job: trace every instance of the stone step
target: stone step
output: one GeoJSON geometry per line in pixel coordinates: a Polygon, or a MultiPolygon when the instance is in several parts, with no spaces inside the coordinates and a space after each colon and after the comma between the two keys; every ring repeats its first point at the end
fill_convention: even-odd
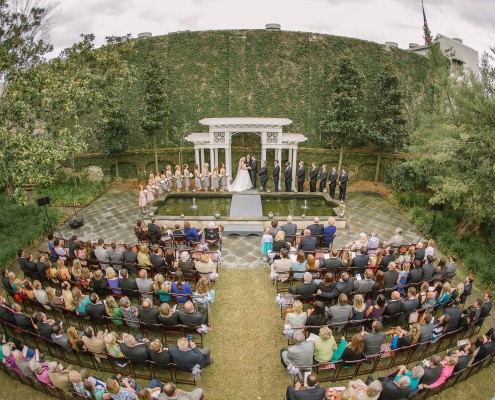
{"type": "Polygon", "coordinates": [[[263,226],[260,222],[260,224],[224,224],[223,236],[234,235],[238,235],[243,237],[247,237],[249,235],[256,235],[261,237],[263,234],[263,226]]]}

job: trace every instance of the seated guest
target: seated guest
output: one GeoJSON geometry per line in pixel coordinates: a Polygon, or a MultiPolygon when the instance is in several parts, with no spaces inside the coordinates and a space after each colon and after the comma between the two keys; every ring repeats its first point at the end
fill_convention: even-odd
{"type": "Polygon", "coordinates": [[[281,229],[285,234],[285,236],[289,235],[292,236],[296,235],[297,231],[297,225],[291,221],[293,221],[293,219],[292,215],[288,215],[287,218],[287,223],[283,225],[280,227],[281,229]]]}
{"type": "Polygon", "coordinates": [[[166,282],[162,274],[156,274],[153,279],[154,281],[154,286],[153,286],[155,294],[157,295],[160,302],[165,302],[170,301],[170,285],[168,281],[166,282]]]}
{"type": "Polygon", "coordinates": [[[107,358],[105,344],[103,338],[104,332],[100,330],[96,336],[92,327],[87,327],[83,330],[84,334],[81,339],[83,343],[85,348],[90,352],[94,354],[98,362],[102,358],[107,358]]]}
{"type": "Polygon", "coordinates": [[[441,289],[440,293],[436,301],[436,305],[442,306],[449,302],[451,298],[451,290],[450,283],[448,282],[444,282],[441,289]]]}
{"type": "Polygon", "coordinates": [[[105,305],[106,313],[108,317],[113,318],[111,321],[114,326],[121,326],[123,325],[123,321],[121,320],[122,316],[121,310],[120,309],[116,302],[115,298],[110,295],[106,297],[105,301],[105,305]]]}
{"type": "Polygon", "coordinates": [[[415,247],[414,255],[414,259],[417,260],[423,261],[425,257],[425,251],[424,247],[423,242],[418,242],[415,247]]]}
{"type": "Polygon", "coordinates": [[[161,237],[162,233],[161,229],[156,223],[156,217],[152,216],[151,221],[147,226],[148,230],[147,232],[150,238],[152,243],[154,244],[158,243],[161,237]]]}
{"type": "Polygon", "coordinates": [[[105,247],[103,239],[98,239],[98,243],[95,247],[94,252],[94,254],[100,265],[103,269],[106,269],[109,265],[110,264],[105,263],[110,261],[110,257],[109,253],[105,247]]]}
{"type": "Polygon", "coordinates": [[[309,271],[304,273],[303,283],[296,286],[289,286],[289,293],[302,296],[309,297],[313,296],[318,291],[318,285],[313,280],[313,276],[309,271]]]}
{"type": "Polygon", "coordinates": [[[314,359],[319,362],[328,362],[332,359],[334,351],[337,350],[337,345],[332,333],[331,329],[327,327],[322,327],[319,331],[319,337],[314,340],[314,359]]]}
{"type": "Polygon", "coordinates": [[[351,361],[355,361],[360,360],[364,358],[364,354],[363,353],[365,349],[365,345],[363,335],[358,333],[353,336],[352,340],[346,347],[341,355],[341,359],[346,363],[351,361]]]}
{"type": "Polygon", "coordinates": [[[121,298],[119,303],[122,316],[126,325],[131,328],[140,328],[140,320],[138,316],[138,310],[136,306],[131,305],[129,298],[125,296],[121,298]]]}
{"type": "Polygon", "coordinates": [[[172,311],[172,309],[168,303],[162,303],[159,308],[159,313],[157,317],[157,321],[161,324],[167,326],[174,326],[179,324],[180,323],[179,318],[179,312],[177,311],[172,311]]]}
{"type": "Polygon", "coordinates": [[[122,295],[122,291],[120,289],[119,283],[119,279],[116,272],[113,267],[108,267],[105,272],[108,285],[108,286],[112,291],[113,294],[118,295],[122,295]]]}
{"type": "Polygon", "coordinates": [[[278,231],[273,240],[272,251],[275,252],[279,252],[283,249],[291,250],[290,249],[290,242],[286,242],[285,237],[285,232],[283,231],[278,231]]]}
{"type": "Polygon", "coordinates": [[[120,276],[121,276],[118,280],[119,287],[123,290],[126,291],[138,290],[137,284],[135,279],[129,277],[128,271],[126,268],[122,268],[120,272],[120,276]]]}
{"type": "Polygon", "coordinates": [[[361,248],[362,247],[368,248],[368,241],[367,236],[365,232],[360,232],[358,240],[352,242],[345,247],[349,247],[350,245],[350,250],[352,251],[356,251],[356,250],[361,248]]]}
{"type": "Polygon", "coordinates": [[[108,379],[106,382],[106,391],[110,396],[111,399],[118,400],[134,400],[136,397],[134,393],[134,389],[131,388],[127,382],[127,379],[123,379],[124,385],[127,383],[127,387],[121,387],[117,381],[113,379],[108,379]]]}
{"type": "MultiPolygon", "coordinates": [[[[112,242],[110,246],[111,247],[109,251],[108,251],[110,259],[110,262],[117,263],[125,262],[123,252],[118,248],[116,242],[112,242]]],[[[121,265],[114,265],[113,268],[117,271],[121,270],[121,265]]]]}
{"type": "Polygon", "coordinates": [[[142,220],[137,220],[136,226],[134,226],[134,232],[135,232],[137,236],[137,234],[144,233],[148,231],[148,228],[144,225],[142,220]]]}
{"type": "Polygon", "coordinates": [[[145,298],[147,299],[143,299],[142,304],[138,306],[138,316],[141,322],[152,325],[158,324],[158,316],[159,312],[157,307],[153,306],[152,300],[145,298]]]}
{"type": "Polygon", "coordinates": [[[162,274],[166,272],[165,265],[165,259],[159,254],[160,252],[160,247],[156,244],[154,245],[153,245],[151,249],[150,260],[156,272],[161,273],[163,273],[162,274]]]}
{"type": "Polygon", "coordinates": [[[176,260],[176,254],[174,249],[167,249],[164,256],[165,264],[165,269],[168,273],[173,274],[177,271],[178,267],[178,264],[176,260]]]}
{"type": "Polygon", "coordinates": [[[46,282],[48,279],[45,272],[45,267],[46,269],[45,263],[46,259],[45,255],[41,254],[38,256],[38,260],[36,264],[37,271],[37,275],[39,279],[43,282],[46,282]]]}
{"type": "Polygon", "coordinates": [[[362,275],[367,267],[369,263],[370,259],[368,255],[367,254],[367,249],[363,246],[357,250],[356,256],[352,259],[351,266],[352,267],[354,267],[354,271],[355,275],[360,274],[358,275],[362,275]]]}
{"type": "Polygon", "coordinates": [[[335,279],[333,274],[329,272],[327,273],[326,273],[322,282],[318,283],[317,288],[317,290],[321,290],[321,292],[330,293],[332,292],[336,285],[335,279]]]}
{"type": "Polygon", "coordinates": [[[456,273],[457,267],[457,262],[456,264],[457,258],[458,257],[451,255],[449,261],[449,263],[446,267],[444,275],[446,279],[452,279],[456,273]]]}
{"type": "Polygon", "coordinates": [[[303,278],[305,272],[307,268],[307,263],[305,255],[305,253],[301,251],[300,250],[297,254],[296,258],[292,263],[291,271],[296,271],[298,272],[292,274],[293,278],[303,278]]]}
{"type": "Polygon", "coordinates": [[[55,289],[51,287],[47,287],[45,291],[46,293],[48,302],[51,307],[63,308],[64,304],[63,300],[61,297],[57,296],[56,295],[55,289]]]}
{"type": "Polygon", "coordinates": [[[310,373],[306,379],[306,386],[302,386],[300,382],[296,382],[294,386],[288,386],[286,394],[286,400],[324,400],[325,396],[326,390],[318,385],[318,376],[314,373],[310,373]]]}
{"type": "Polygon", "coordinates": [[[178,339],[177,345],[171,346],[168,348],[168,352],[170,353],[172,360],[176,365],[178,369],[185,371],[191,371],[197,363],[202,369],[212,364],[214,362],[210,358],[211,351],[209,347],[204,347],[202,350],[198,349],[193,341],[189,341],[184,336],[178,339]]]}
{"type": "Polygon", "coordinates": [[[68,257],[68,254],[65,248],[64,247],[64,243],[63,239],[55,239],[53,243],[54,243],[54,250],[58,257],[58,260],[66,261],[68,257]]]}
{"type": "Polygon", "coordinates": [[[271,223],[270,221],[269,233],[272,237],[276,237],[275,236],[281,229],[276,218],[272,218],[271,223]]]}
{"type": "Polygon", "coordinates": [[[433,256],[429,255],[430,256],[426,256],[426,262],[422,267],[423,280],[428,282],[432,281],[434,276],[438,273],[438,271],[433,264],[433,256]]]}
{"type": "MultiPolygon", "coordinates": [[[[324,225],[320,223],[320,221],[319,217],[314,217],[313,224],[308,225],[307,228],[308,229],[309,229],[311,236],[319,236],[323,235],[324,231],[324,225]]],[[[304,234],[304,232],[301,232],[301,234],[304,234]]]]}
{"type": "Polygon", "coordinates": [[[146,269],[141,269],[138,274],[138,278],[136,278],[136,283],[137,287],[141,294],[142,298],[147,298],[152,300],[153,298],[153,287],[154,281],[150,278],[148,276],[146,269]]]}
{"type": "Polygon", "coordinates": [[[184,250],[181,254],[181,256],[178,261],[178,269],[182,271],[184,277],[189,278],[194,278],[196,275],[195,263],[188,252],[184,250]]]}
{"type": "Polygon", "coordinates": [[[407,291],[407,296],[403,301],[402,313],[403,313],[401,317],[400,322],[402,322],[409,318],[409,315],[414,311],[419,308],[420,304],[419,305],[419,300],[417,296],[417,291],[415,287],[409,287],[407,291]]]}
{"type": "Polygon", "coordinates": [[[190,222],[185,220],[184,225],[184,234],[187,241],[192,243],[199,242],[204,229],[196,229],[195,227],[191,227],[190,222]]]}
{"type": "Polygon", "coordinates": [[[413,269],[410,269],[409,274],[407,278],[407,283],[419,283],[423,281],[423,272],[421,266],[421,261],[419,260],[415,260],[412,264],[413,269]]]}
{"type": "Polygon", "coordinates": [[[334,217],[329,217],[327,221],[327,226],[323,229],[322,243],[327,243],[331,244],[333,241],[336,233],[336,229],[335,225],[336,221],[334,217]]]}
{"type": "Polygon", "coordinates": [[[384,243],[384,246],[387,247],[389,246],[394,248],[398,248],[403,245],[404,241],[404,239],[402,235],[402,229],[400,228],[396,228],[395,233],[389,240],[384,243]]]}
{"type": "Polygon", "coordinates": [[[293,337],[295,344],[281,350],[281,360],[284,366],[287,367],[292,366],[296,367],[311,366],[313,363],[314,341],[306,341],[304,334],[300,331],[296,331],[293,337]]]}
{"type": "Polygon", "coordinates": [[[405,330],[400,327],[396,327],[387,331],[387,335],[394,335],[390,344],[390,349],[394,350],[400,348],[416,344],[419,341],[421,329],[420,325],[417,323],[412,324],[409,332],[405,330]]]}
{"type": "Polygon", "coordinates": [[[442,372],[443,366],[441,364],[442,358],[437,355],[433,355],[428,362],[424,367],[424,373],[420,380],[420,384],[428,385],[432,384],[438,380],[442,372]]]}
{"type": "Polygon", "coordinates": [[[286,326],[289,324],[290,328],[288,332],[286,328],[283,333],[287,334],[293,335],[295,331],[300,331],[304,328],[307,317],[307,313],[303,311],[303,305],[300,300],[295,300],[292,306],[293,311],[286,314],[285,322],[286,326]]]}
{"type": "Polygon", "coordinates": [[[354,282],[354,291],[360,293],[365,294],[371,291],[375,285],[375,281],[372,280],[373,276],[373,272],[371,269],[367,269],[364,271],[364,275],[363,279],[359,280],[356,279],[354,282]]]}
{"type": "Polygon", "coordinates": [[[91,321],[96,325],[104,325],[107,323],[103,317],[107,316],[106,315],[106,309],[104,304],[100,300],[97,294],[93,292],[89,295],[90,303],[86,307],[85,314],[90,317],[91,321]]]}
{"type": "Polygon", "coordinates": [[[382,332],[383,328],[383,324],[378,321],[374,321],[372,325],[372,331],[373,332],[369,333],[365,331],[363,332],[364,336],[364,353],[367,357],[371,356],[375,356],[381,352],[381,347],[386,337],[386,333],[382,332]]]}
{"type": "Polygon", "coordinates": [[[64,332],[62,323],[58,323],[53,325],[53,332],[51,336],[52,341],[68,351],[72,351],[72,347],[67,335],[68,334],[64,332]]]}
{"type": "Polygon", "coordinates": [[[341,293],[338,298],[338,304],[331,306],[328,310],[329,324],[340,324],[349,320],[352,316],[352,306],[348,304],[348,299],[347,294],[341,293]]]}
{"type": "Polygon", "coordinates": [[[163,385],[163,392],[159,396],[160,400],[185,399],[195,400],[199,400],[203,399],[203,389],[199,388],[196,388],[190,392],[186,392],[182,390],[176,388],[176,387],[172,382],[168,382],[163,385]]]}
{"type": "Polygon", "coordinates": [[[185,282],[182,272],[180,270],[175,273],[174,277],[174,281],[171,285],[170,289],[170,293],[175,294],[174,299],[179,303],[186,303],[189,299],[192,294],[192,290],[188,282],[185,282]]]}
{"type": "Polygon", "coordinates": [[[163,347],[161,342],[159,339],[155,339],[149,343],[149,356],[150,360],[154,362],[160,366],[168,366],[171,361],[171,357],[167,349],[163,347]]]}
{"type": "Polygon", "coordinates": [[[387,267],[388,269],[384,274],[384,288],[395,288],[397,285],[399,281],[400,277],[399,272],[397,271],[395,262],[390,262],[387,267]]]}
{"type": "Polygon", "coordinates": [[[65,281],[66,282],[62,282],[61,286],[62,290],[62,297],[65,310],[66,309],[73,311],[74,309],[74,300],[72,295],[71,286],[69,282],[65,281]]]}
{"type": "Polygon", "coordinates": [[[149,352],[147,344],[143,342],[149,339],[143,339],[143,341],[138,341],[133,335],[124,333],[123,339],[123,343],[120,343],[120,347],[126,359],[127,359],[134,363],[143,364],[149,359],[149,352]]]}
{"type": "MultiPolygon", "coordinates": [[[[367,309],[367,305],[364,301],[364,297],[360,294],[356,294],[355,296],[354,294],[352,309],[351,321],[360,321],[364,319],[365,319],[364,315],[367,309]]],[[[353,326],[358,326],[360,322],[355,322],[357,323],[353,323],[353,326]]]]}
{"type": "Polygon", "coordinates": [[[202,277],[206,277],[213,281],[215,280],[217,276],[216,269],[216,264],[212,261],[208,255],[209,254],[201,254],[200,258],[196,261],[195,265],[195,269],[199,272],[201,278],[202,277]]]}
{"type": "Polygon", "coordinates": [[[409,398],[412,392],[410,388],[410,378],[406,376],[402,376],[399,380],[395,381],[391,379],[384,379],[382,382],[382,391],[379,398],[381,400],[393,400],[405,398],[409,398]]]}
{"type": "Polygon", "coordinates": [[[336,249],[332,249],[330,253],[330,257],[325,259],[325,257],[320,264],[322,269],[335,269],[343,267],[347,265],[344,260],[343,260],[338,257],[338,252],[340,252],[336,249]]]}
{"type": "Polygon", "coordinates": [[[447,333],[447,329],[449,324],[450,318],[451,317],[447,314],[443,314],[439,319],[435,318],[434,322],[434,326],[431,338],[432,338],[432,341],[436,341],[442,336],[447,333]]]}
{"type": "Polygon", "coordinates": [[[378,399],[383,388],[382,384],[379,380],[375,380],[366,385],[362,380],[358,379],[356,380],[348,381],[347,389],[349,390],[351,396],[355,396],[353,398],[361,400],[376,400],[378,399]]]}
{"type": "Polygon", "coordinates": [[[300,240],[299,244],[298,245],[298,249],[299,251],[310,252],[314,252],[316,249],[317,244],[317,240],[315,236],[311,236],[311,232],[308,228],[304,230],[304,235],[300,240]]]}
{"type": "Polygon", "coordinates": [[[12,310],[14,314],[15,324],[16,325],[20,328],[27,331],[34,333],[35,331],[31,318],[30,318],[22,313],[22,309],[20,305],[15,303],[12,306],[12,310]]]}
{"type": "Polygon", "coordinates": [[[128,264],[137,264],[137,260],[138,250],[137,246],[132,244],[128,244],[125,251],[123,252],[124,262],[128,264]]]}
{"type": "Polygon", "coordinates": [[[401,300],[400,293],[397,291],[393,291],[391,295],[391,299],[387,304],[384,312],[383,315],[384,320],[389,321],[393,321],[393,320],[399,313],[403,311],[404,304],[401,300]]]}
{"type": "Polygon", "coordinates": [[[74,308],[77,314],[81,316],[85,316],[86,310],[86,306],[91,303],[89,296],[87,296],[83,295],[80,289],[76,287],[73,287],[71,293],[72,291],[72,296],[73,300],[74,308]]]}
{"type": "Polygon", "coordinates": [[[38,334],[48,340],[51,340],[51,335],[53,332],[53,326],[56,322],[52,319],[47,319],[46,315],[43,313],[38,313],[36,316],[36,327],[38,334]]]}
{"type": "Polygon", "coordinates": [[[395,261],[396,258],[394,254],[394,249],[389,246],[390,247],[386,247],[385,251],[385,255],[383,256],[381,261],[379,265],[381,270],[382,269],[385,273],[388,269],[388,267],[389,263],[395,261]]]}
{"type": "Polygon", "coordinates": [[[34,292],[35,297],[37,301],[45,307],[45,309],[50,309],[49,304],[48,298],[46,293],[42,286],[41,282],[37,280],[33,282],[34,292]]]}
{"type": "Polygon", "coordinates": [[[10,305],[5,302],[5,298],[2,296],[0,296],[0,321],[2,321],[8,323],[12,325],[17,325],[16,320],[14,315],[14,311],[12,309],[10,305]]]}
{"type": "Polygon", "coordinates": [[[309,331],[313,334],[318,335],[320,331],[320,326],[327,325],[328,321],[328,317],[325,308],[325,304],[321,301],[316,301],[313,309],[308,310],[308,316],[305,325],[308,326],[314,326],[318,328],[310,328],[309,331]]]}
{"type": "Polygon", "coordinates": [[[289,276],[288,273],[291,269],[292,265],[292,261],[289,258],[289,254],[287,249],[283,248],[280,252],[280,257],[282,258],[273,261],[271,269],[272,271],[271,275],[272,279],[277,280],[281,282],[286,282],[289,276]]]}
{"type": "Polygon", "coordinates": [[[427,312],[424,317],[423,322],[420,329],[420,336],[419,341],[420,343],[424,343],[428,342],[431,338],[431,337],[434,327],[432,314],[427,312]]]}
{"type": "Polygon", "coordinates": [[[106,278],[104,278],[103,273],[101,270],[96,270],[94,273],[92,281],[92,285],[94,292],[95,292],[100,296],[106,296],[108,292],[107,287],[108,289],[108,282],[106,278]]]}
{"type": "Polygon", "coordinates": [[[368,245],[367,254],[372,255],[376,254],[380,246],[380,240],[377,233],[376,232],[372,232],[368,240],[368,245]]]}
{"type": "Polygon", "coordinates": [[[208,312],[207,308],[199,308],[197,311],[191,301],[187,301],[184,305],[184,309],[178,312],[179,316],[179,320],[180,324],[188,326],[199,326],[203,324],[208,324],[208,312]]]}
{"type": "Polygon", "coordinates": [[[137,255],[137,263],[140,267],[144,267],[149,268],[152,266],[148,252],[148,248],[146,245],[143,245],[139,246],[139,251],[137,255]]]}

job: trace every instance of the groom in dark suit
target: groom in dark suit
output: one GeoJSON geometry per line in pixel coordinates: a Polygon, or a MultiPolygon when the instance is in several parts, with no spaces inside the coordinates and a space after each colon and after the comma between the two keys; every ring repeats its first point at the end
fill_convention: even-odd
{"type": "Polygon", "coordinates": [[[330,180],[330,196],[333,200],[335,197],[336,185],[338,177],[338,175],[336,167],[334,165],[331,172],[329,182],[330,180]]]}
{"type": "Polygon", "coordinates": [[[258,169],[258,163],[255,155],[252,155],[251,163],[250,176],[251,174],[252,187],[255,188],[256,188],[256,180],[258,169]]]}
{"type": "Polygon", "coordinates": [[[266,191],[266,185],[268,178],[268,170],[266,161],[262,161],[262,166],[260,170],[256,175],[260,177],[261,187],[261,191],[266,191]]]}
{"type": "Polygon", "coordinates": [[[272,174],[273,180],[274,178],[275,192],[279,192],[279,185],[280,169],[279,162],[280,161],[276,160],[274,162],[274,169],[272,174]]]}
{"type": "Polygon", "coordinates": [[[316,185],[318,174],[317,164],[316,163],[312,163],[312,168],[310,172],[309,179],[310,177],[310,192],[316,192],[316,185]]]}
{"type": "Polygon", "coordinates": [[[302,192],[304,191],[305,171],[304,161],[300,161],[299,163],[299,167],[296,173],[297,181],[297,190],[298,192],[302,192]]]}
{"type": "Polygon", "coordinates": [[[292,179],[292,168],[290,164],[290,162],[286,162],[286,167],[284,171],[285,190],[286,192],[290,192],[291,191],[292,179]]]}

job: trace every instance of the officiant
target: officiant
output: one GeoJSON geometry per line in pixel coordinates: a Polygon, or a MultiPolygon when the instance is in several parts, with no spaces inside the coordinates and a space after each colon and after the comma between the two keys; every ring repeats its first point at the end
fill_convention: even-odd
{"type": "Polygon", "coordinates": [[[255,155],[253,154],[251,159],[250,172],[252,184],[253,189],[254,188],[256,188],[256,179],[258,171],[258,163],[255,155]]]}

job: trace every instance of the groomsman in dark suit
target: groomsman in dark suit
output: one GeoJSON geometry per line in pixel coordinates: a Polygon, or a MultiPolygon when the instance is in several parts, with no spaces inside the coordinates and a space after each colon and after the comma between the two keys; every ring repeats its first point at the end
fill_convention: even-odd
{"type": "Polygon", "coordinates": [[[327,170],[327,165],[323,163],[322,170],[320,173],[320,191],[323,192],[323,191],[326,187],[328,171],[327,170]]]}
{"type": "Polygon", "coordinates": [[[253,189],[254,188],[256,188],[256,179],[258,171],[258,163],[255,155],[252,155],[251,162],[251,167],[250,172],[252,184],[253,189]]]}
{"type": "Polygon", "coordinates": [[[280,161],[276,160],[274,162],[274,169],[272,174],[273,180],[274,178],[275,192],[279,192],[279,185],[280,169],[279,162],[280,161]]]}
{"type": "Polygon", "coordinates": [[[330,196],[333,200],[335,197],[336,186],[338,178],[338,173],[336,168],[334,165],[331,172],[329,182],[330,180],[330,196]]]}
{"type": "Polygon", "coordinates": [[[318,172],[317,165],[316,163],[312,163],[312,168],[310,172],[309,179],[310,177],[310,192],[316,192],[316,184],[318,176],[318,172]]]}
{"type": "Polygon", "coordinates": [[[290,162],[286,162],[286,167],[284,171],[285,190],[286,192],[290,192],[291,191],[292,179],[292,168],[290,164],[290,162]]]}
{"type": "Polygon", "coordinates": [[[259,176],[261,184],[261,191],[266,191],[266,185],[268,178],[268,170],[266,161],[264,161],[262,162],[262,166],[261,168],[257,174],[257,176],[259,176]]]}
{"type": "Polygon", "coordinates": [[[343,168],[338,180],[339,180],[339,199],[342,203],[345,201],[346,191],[348,176],[346,171],[345,168],[343,168]]]}
{"type": "Polygon", "coordinates": [[[304,161],[300,161],[299,163],[299,167],[296,173],[297,181],[297,190],[298,192],[302,192],[304,191],[305,171],[304,161]]]}

